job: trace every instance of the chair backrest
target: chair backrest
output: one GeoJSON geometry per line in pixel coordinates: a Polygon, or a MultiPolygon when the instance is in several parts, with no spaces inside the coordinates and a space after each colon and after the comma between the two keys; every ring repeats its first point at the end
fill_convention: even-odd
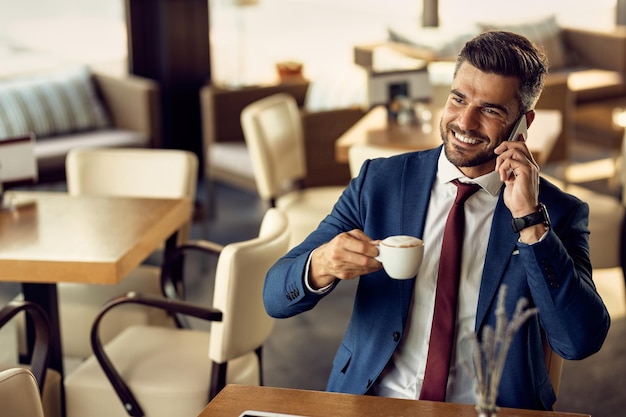
{"type": "Polygon", "coordinates": [[[191,197],[195,195],[196,188],[198,164],[196,155],[188,151],[167,149],[139,148],[92,148],[90,149],[74,149],[69,152],[66,161],[67,186],[70,194],[80,194],[126,196],[138,197],[177,198],[187,196],[191,197]]]}
{"type": "Polygon", "coordinates": [[[277,260],[287,252],[289,241],[287,217],[277,209],[269,209],[265,215],[261,225],[259,237],[249,240],[230,244],[224,247],[219,257],[216,271],[213,306],[223,312],[223,322],[212,322],[209,355],[211,360],[217,363],[224,363],[243,354],[251,352],[262,346],[269,336],[273,328],[274,320],[267,315],[262,300],[262,292],[266,273],[277,260]]]}
{"type": "Polygon", "coordinates": [[[0,403],[2,408],[1,415],[14,416],[43,417],[44,414],[37,381],[32,373],[28,369],[22,368],[11,368],[0,372],[0,403]]]}
{"type": "Polygon", "coordinates": [[[287,189],[291,188],[306,177],[306,158],[301,117],[295,99],[290,94],[280,93],[262,99],[250,104],[244,108],[241,114],[241,123],[246,143],[250,154],[259,195],[266,200],[271,200],[277,197],[287,189]]]}
{"type": "Polygon", "coordinates": [[[407,152],[406,149],[384,147],[362,144],[355,144],[350,147],[348,153],[350,173],[353,179],[358,175],[364,160],[381,157],[387,157],[407,152]]]}
{"type": "Polygon", "coordinates": [[[0,188],[3,183],[7,185],[36,182],[38,175],[36,158],[34,152],[35,135],[31,134],[18,137],[6,138],[0,140],[0,188]]]}
{"type": "MultiPolygon", "coordinates": [[[[90,148],[88,149],[74,149],[69,152],[66,161],[66,173],[68,192],[73,195],[83,194],[128,197],[163,198],[173,198],[188,197],[195,200],[198,171],[198,157],[192,152],[181,150],[145,148],[90,148]]],[[[179,241],[187,240],[190,224],[179,233],[179,241]]]]}

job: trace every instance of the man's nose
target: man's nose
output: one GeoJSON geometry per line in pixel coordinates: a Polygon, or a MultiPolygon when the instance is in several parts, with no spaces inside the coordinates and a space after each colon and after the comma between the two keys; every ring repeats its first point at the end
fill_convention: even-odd
{"type": "Polygon", "coordinates": [[[462,130],[467,131],[476,130],[479,125],[479,109],[468,107],[461,112],[458,119],[457,123],[462,130]]]}

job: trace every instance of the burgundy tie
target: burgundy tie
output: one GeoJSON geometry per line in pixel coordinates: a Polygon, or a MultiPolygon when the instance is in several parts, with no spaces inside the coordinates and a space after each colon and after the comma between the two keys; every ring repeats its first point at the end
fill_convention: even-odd
{"type": "Polygon", "coordinates": [[[438,273],[434,313],[428,354],[423,383],[419,399],[437,401],[444,401],[452,353],[452,349],[457,311],[458,290],[460,278],[461,256],[465,221],[464,206],[465,201],[480,188],[477,184],[466,184],[454,179],[453,183],[458,187],[456,197],[448,216],[445,227],[438,273]]]}

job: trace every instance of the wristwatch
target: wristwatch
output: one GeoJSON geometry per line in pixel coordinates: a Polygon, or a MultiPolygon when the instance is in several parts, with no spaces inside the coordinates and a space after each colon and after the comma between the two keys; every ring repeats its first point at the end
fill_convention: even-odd
{"type": "Polygon", "coordinates": [[[538,209],[539,210],[535,212],[522,217],[512,219],[512,228],[515,233],[517,233],[526,228],[535,225],[543,223],[546,228],[549,228],[551,224],[547,210],[543,203],[539,203],[538,209]]]}

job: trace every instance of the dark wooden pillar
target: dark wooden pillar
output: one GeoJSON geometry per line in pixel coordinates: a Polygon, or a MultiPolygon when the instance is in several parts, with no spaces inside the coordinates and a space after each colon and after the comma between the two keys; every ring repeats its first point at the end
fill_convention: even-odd
{"type": "Polygon", "coordinates": [[[422,27],[439,27],[438,6],[438,0],[423,0],[422,21],[422,27]]]}
{"type": "Polygon", "coordinates": [[[622,25],[622,26],[626,25],[626,0],[617,0],[616,7],[616,24],[618,25],[622,25]]]}
{"type": "Polygon", "coordinates": [[[209,19],[208,0],[125,0],[128,32],[128,51],[129,72],[155,80],[160,84],[161,98],[162,146],[166,148],[184,149],[195,152],[202,162],[202,146],[199,95],[200,88],[211,81],[209,39],[209,19]]]}

